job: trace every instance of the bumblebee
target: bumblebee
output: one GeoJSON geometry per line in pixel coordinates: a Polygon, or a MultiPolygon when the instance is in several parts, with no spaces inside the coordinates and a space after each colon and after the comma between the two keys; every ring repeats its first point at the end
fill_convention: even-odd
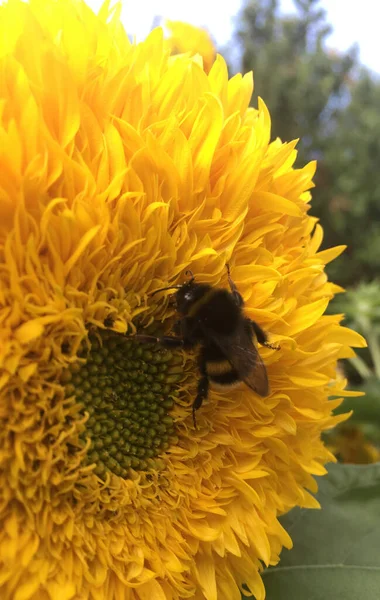
{"type": "Polygon", "coordinates": [[[210,385],[223,390],[239,385],[242,381],[255,392],[263,397],[269,395],[269,388],[267,372],[253,340],[273,349],[279,349],[268,343],[266,334],[256,322],[248,318],[244,313],[244,301],[230,275],[229,265],[226,266],[230,291],[202,283],[196,283],[191,271],[185,272],[191,277],[185,284],[158,289],[153,294],[170,289],[176,289],[175,302],[179,318],[173,329],[175,336],[156,337],[136,334],[136,339],[148,342],[156,342],[166,347],[189,349],[199,346],[198,363],[200,374],[196,396],[192,405],[193,422],[196,428],[196,413],[208,395],[210,385]]]}

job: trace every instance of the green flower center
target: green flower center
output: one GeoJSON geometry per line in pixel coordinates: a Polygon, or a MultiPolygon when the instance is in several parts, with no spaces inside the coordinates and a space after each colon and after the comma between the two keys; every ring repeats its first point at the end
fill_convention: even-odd
{"type": "Polygon", "coordinates": [[[157,345],[140,344],[130,338],[110,332],[99,332],[96,337],[90,337],[91,349],[85,354],[86,364],[76,363],[63,374],[62,381],[65,385],[65,396],[75,395],[77,401],[83,404],[83,412],[89,414],[83,439],[90,438],[91,443],[87,457],[90,464],[96,463],[95,473],[103,478],[108,470],[122,478],[128,478],[131,469],[138,470],[161,469],[162,463],[158,457],[177,441],[173,419],[169,414],[177,395],[176,384],[182,377],[181,357],[157,345]]]}

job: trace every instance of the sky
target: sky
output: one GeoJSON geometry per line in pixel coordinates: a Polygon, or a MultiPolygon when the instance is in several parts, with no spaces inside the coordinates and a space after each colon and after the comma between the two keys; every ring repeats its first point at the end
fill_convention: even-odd
{"type": "MultiPolygon", "coordinates": [[[[190,0],[124,0],[122,18],[128,33],[136,35],[137,40],[143,39],[151,29],[154,17],[158,15],[175,20],[182,20],[200,26],[206,26],[219,46],[226,43],[229,39],[233,30],[234,17],[241,7],[242,0],[190,0]]],[[[334,49],[344,51],[355,43],[359,44],[360,58],[363,64],[380,74],[380,43],[379,38],[380,0],[335,0],[321,0],[320,4],[327,12],[327,18],[334,30],[328,41],[328,45],[334,49]]],[[[294,12],[293,0],[281,0],[281,8],[284,13],[294,12]]],[[[86,0],[87,4],[97,10],[102,5],[102,0],[86,0]]]]}
{"type": "MultiPolygon", "coordinates": [[[[380,45],[379,36],[380,4],[379,0],[321,0],[320,5],[326,10],[328,22],[332,25],[334,30],[328,41],[329,46],[340,51],[346,50],[356,42],[359,47],[359,54],[361,62],[376,72],[380,74],[380,45]]],[[[281,0],[282,10],[287,13],[294,11],[293,0],[281,0]]]]}

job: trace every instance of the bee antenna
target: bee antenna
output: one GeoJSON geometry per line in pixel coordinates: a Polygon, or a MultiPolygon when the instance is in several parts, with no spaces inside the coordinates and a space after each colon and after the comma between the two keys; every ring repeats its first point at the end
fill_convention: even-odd
{"type": "Polygon", "coordinates": [[[179,289],[183,286],[181,285],[176,285],[174,286],[170,286],[162,288],[160,288],[156,290],[150,294],[148,295],[152,296],[159,292],[168,290],[173,289],[179,289]]]}
{"type": "Polygon", "coordinates": [[[190,277],[190,279],[188,283],[192,283],[193,282],[195,278],[192,271],[190,270],[186,270],[185,273],[185,275],[190,277]]]}

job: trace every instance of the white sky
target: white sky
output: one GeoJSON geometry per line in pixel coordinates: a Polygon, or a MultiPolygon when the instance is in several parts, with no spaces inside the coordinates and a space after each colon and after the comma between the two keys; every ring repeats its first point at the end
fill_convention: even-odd
{"type": "MultiPolygon", "coordinates": [[[[129,34],[136,34],[137,39],[143,39],[150,30],[154,17],[158,15],[175,20],[181,20],[198,25],[206,26],[219,45],[226,43],[232,34],[234,17],[241,7],[242,0],[184,0],[124,0],[123,21],[129,34]]],[[[328,43],[331,47],[340,50],[345,50],[356,42],[359,44],[361,61],[375,71],[380,72],[380,0],[321,0],[321,4],[327,11],[327,18],[335,30],[328,43]]],[[[294,10],[293,0],[281,0],[282,12],[290,12],[294,10]]],[[[89,5],[96,9],[101,5],[102,0],[86,0],[89,5]]]]}
{"type": "MultiPolygon", "coordinates": [[[[339,50],[346,50],[356,42],[359,46],[359,55],[362,63],[366,65],[378,73],[380,73],[380,38],[379,34],[380,16],[380,4],[379,0],[321,0],[320,5],[327,11],[327,20],[332,26],[334,30],[329,40],[329,46],[339,50]]],[[[281,0],[281,5],[284,12],[292,12],[294,6],[292,0],[281,0]]]]}

